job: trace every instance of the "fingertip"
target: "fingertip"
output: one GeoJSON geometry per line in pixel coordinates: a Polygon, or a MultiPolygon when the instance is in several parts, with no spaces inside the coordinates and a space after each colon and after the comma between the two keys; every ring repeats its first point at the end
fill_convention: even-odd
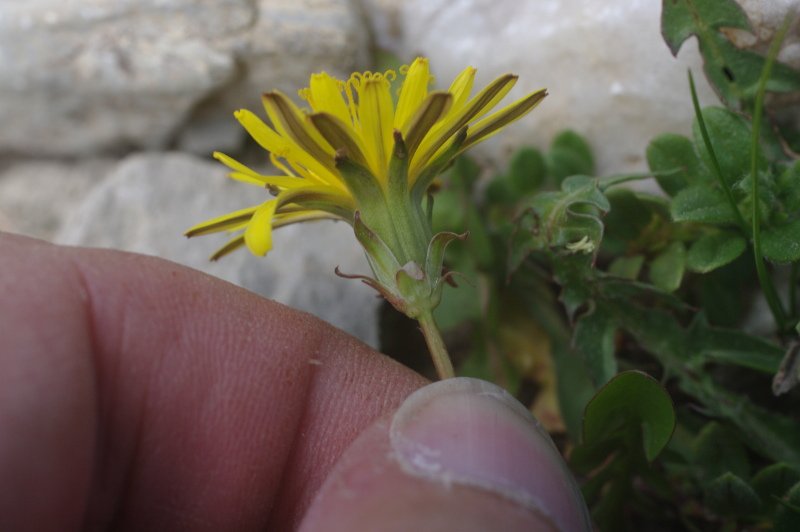
{"type": "Polygon", "coordinates": [[[483,381],[459,378],[431,384],[410,395],[391,418],[384,419],[369,429],[347,450],[318,495],[301,528],[305,532],[321,530],[403,530],[418,529],[447,531],[494,530],[548,530],[577,531],[592,530],[588,514],[576,484],[546,433],[539,429],[526,409],[500,388],[483,381]]]}

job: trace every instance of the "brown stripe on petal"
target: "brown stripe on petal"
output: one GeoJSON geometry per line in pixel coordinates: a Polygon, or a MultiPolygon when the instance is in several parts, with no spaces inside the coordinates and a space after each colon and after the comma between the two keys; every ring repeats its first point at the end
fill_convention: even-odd
{"type": "Polygon", "coordinates": [[[511,104],[505,108],[475,124],[468,134],[467,138],[461,148],[461,152],[478,142],[487,138],[498,131],[526,114],[539,104],[547,95],[546,89],[541,89],[511,104]]]}
{"type": "Polygon", "coordinates": [[[410,121],[410,125],[405,136],[405,141],[407,152],[412,156],[424,137],[431,129],[449,110],[453,100],[452,95],[446,92],[433,92],[423,102],[418,110],[410,121]]]}
{"type": "Polygon", "coordinates": [[[299,116],[286,96],[278,92],[265,93],[262,97],[266,106],[270,106],[286,131],[297,144],[319,162],[329,169],[334,168],[333,159],[329,152],[316,140],[312,137],[307,128],[308,126],[304,123],[305,117],[299,116]]]}
{"type": "Polygon", "coordinates": [[[343,149],[346,155],[361,165],[367,167],[368,163],[365,154],[356,139],[350,134],[348,126],[331,114],[325,113],[317,113],[310,115],[309,119],[317,130],[325,139],[338,153],[343,149]]]}
{"type": "Polygon", "coordinates": [[[244,246],[245,242],[244,239],[244,235],[240,235],[230,241],[222,247],[215,252],[210,258],[211,261],[216,261],[228,254],[244,246]]]}

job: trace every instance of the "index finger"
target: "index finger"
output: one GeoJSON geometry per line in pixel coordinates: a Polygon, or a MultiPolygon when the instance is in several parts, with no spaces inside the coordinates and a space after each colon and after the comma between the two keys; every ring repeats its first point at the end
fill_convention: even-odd
{"type": "Polygon", "coordinates": [[[121,252],[64,248],[0,233],[0,494],[0,530],[38,530],[79,528],[223,530],[289,529],[294,526],[339,454],[366,425],[395,406],[424,380],[415,374],[315,318],[258,297],[226,283],[165,261],[121,252]]]}

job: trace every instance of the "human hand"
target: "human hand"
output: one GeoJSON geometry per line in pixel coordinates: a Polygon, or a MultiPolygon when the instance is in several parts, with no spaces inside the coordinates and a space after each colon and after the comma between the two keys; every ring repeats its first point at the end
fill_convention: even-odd
{"type": "Polygon", "coordinates": [[[294,530],[312,531],[377,530],[585,530],[589,526],[581,497],[555,448],[522,406],[494,385],[470,379],[453,379],[430,385],[414,373],[319,320],[194,271],[159,259],[111,251],[66,248],[0,233],[0,530],[294,530]]]}

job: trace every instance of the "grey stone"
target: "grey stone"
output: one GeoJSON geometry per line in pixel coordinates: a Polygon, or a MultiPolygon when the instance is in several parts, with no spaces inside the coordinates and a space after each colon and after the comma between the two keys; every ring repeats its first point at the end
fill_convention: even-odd
{"type": "Polygon", "coordinates": [[[209,262],[208,256],[227,240],[227,236],[215,235],[188,240],[182,234],[185,229],[205,219],[259,203],[268,197],[263,189],[225,179],[226,169],[219,164],[181,153],[144,153],[125,158],[104,181],[94,188],[84,201],[65,222],[55,239],[59,243],[113,248],[154,255],[181,263],[237,284],[262,295],[312,313],[377,347],[377,309],[379,301],[374,291],[360,283],[337,278],[333,270],[338,264],[345,272],[368,273],[368,266],[348,224],[333,222],[319,222],[282,228],[274,234],[274,248],[265,259],[254,257],[245,250],[240,250],[216,262],[209,262]]]}
{"type": "Polygon", "coordinates": [[[9,231],[49,240],[52,239],[63,223],[65,218],[81,204],[90,191],[108,172],[115,165],[112,160],[97,159],[72,162],[46,161],[17,161],[0,172],[0,230],[9,231]]]}
{"type": "Polygon", "coordinates": [[[478,153],[503,160],[512,148],[524,144],[546,147],[557,132],[569,127],[587,136],[595,152],[600,173],[635,171],[645,169],[645,148],[650,139],[663,132],[688,133],[693,115],[686,76],[687,66],[695,72],[702,103],[711,104],[718,101],[701,74],[701,63],[694,39],[685,44],[678,59],[673,58],[660,34],[660,2],[619,0],[538,0],[532,3],[515,0],[410,0],[396,5],[382,0],[363,0],[368,19],[376,32],[400,26],[402,36],[384,38],[404,60],[420,54],[430,57],[439,86],[445,86],[468,64],[478,68],[476,87],[484,85],[499,75],[509,71],[520,75],[518,84],[507,98],[508,102],[540,87],[547,87],[551,95],[530,115],[478,148],[478,153]]]}
{"type": "MultiPolygon", "coordinates": [[[[220,104],[227,118],[234,108],[256,105],[261,91],[274,87],[295,89],[304,84],[310,72],[324,67],[346,70],[365,58],[365,33],[359,30],[358,17],[348,0],[91,0],[73,1],[31,0],[24,2],[4,2],[0,16],[0,123],[15,125],[0,128],[0,152],[55,155],[83,155],[105,150],[116,151],[134,148],[161,148],[172,142],[187,119],[199,106],[220,104]]],[[[197,125],[216,131],[215,120],[206,116],[197,125]]],[[[202,150],[210,143],[207,132],[200,134],[202,150]]],[[[198,146],[196,137],[187,147],[198,146]]]]}

